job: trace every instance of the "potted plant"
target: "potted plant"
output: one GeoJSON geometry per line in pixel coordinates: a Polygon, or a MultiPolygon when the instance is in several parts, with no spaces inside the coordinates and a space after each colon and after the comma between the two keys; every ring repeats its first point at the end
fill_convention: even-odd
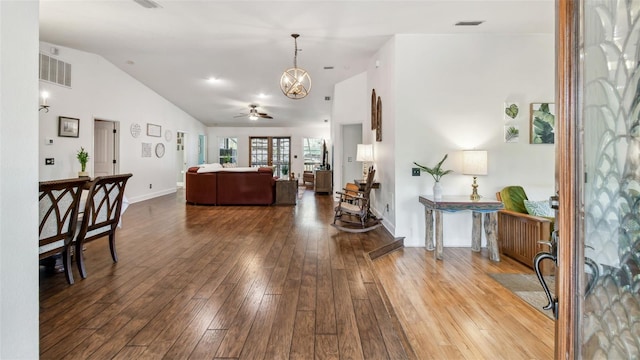
{"type": "Polygon", "coordinates": [[[86,171],[86,165],[88,161],[89,157],[89,155],[82,146],[81,149],[78,151],[76,156],[81,165],[81,172],[78,173],[79,177],[84,177],[89,175],[86,171]]]}
{"type": "Polygon", "coordinates": [[[288,166],[289,165],[282,165],[281,168],[281,172],[284,178],[285,177],[287,176],[289,171],[288,166]]]}
{"type": "Polygon", "coordinates": [[[443,158],[437,165],[432,168],[414,162],[415,165],[419,167],[421,171],[425,171],[433,177],[435,181],[433,191],[435,200],[438,200],[442,198],[442,189],[439,181],[443,176],[452,172],[452,170],[443,170],[442,165],[448,157],[447,153],[443,158]]]}

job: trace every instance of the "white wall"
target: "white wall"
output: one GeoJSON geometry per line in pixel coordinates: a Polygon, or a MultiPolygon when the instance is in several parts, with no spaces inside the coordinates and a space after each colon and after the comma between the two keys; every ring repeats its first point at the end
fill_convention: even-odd
{"type": "Polygon", "coordinates": [[[37,200],[38,178],[38,145],[37,141],[38,127],[38,85],[37,76],[38,58],[37,54],[39,31],[37,1],[0,1],[0,234],[0,359],[37,359],[39,355],[38,317],[39,313],[38,282],[38,251],[37,247],[38,231],[38,204],[37,200]]]}
{"type": "MultiPolygon", "coordinates": [[[[456,173],[445,176],[441,181],[444,194],[461,195],[471,194],[471,176],[461,175],[461,150],[474,148],[489,150],[488,176],[478,177],[480,195],[495,198],[495,192],[507,185],[518,184],[536,189],[545,188],[548,196],[552,194],[554,181],[554,145],[529,145],[529,104],[533,102],[554,102],[554,35],[401,35],[395,37],[395,88],[396,92],[394,154],[395,162],[395,181],[396,211],[395,236],[406,236],[405,244],[411,246],[424,246],[424,209],[418,202],[418,195],[432,193],[433,179],[427,174],[417,177],[411,177],[412,161],[433,166],[448,152],[449,158],[444,165],[444,169],[453,169],[456,173]],[[517,123],[520,128],[520,142],[506,144],[503,139],[503,105],[505,101],[519,102],[521,110],[517,123]]],[[[444,215],[445,246],[470,246],[471,221],[468,212],[444,215]]],[[[380,171],[386,171],[389,166],[380,166],[380,171]]]]}
{"type": "MultiPolygon", "coordinates": [[[[120,156],[119,173],[134,173],[127,185],[126,194],[130,201],[135,202],[174,192],[176,188],[176,150],[176,131],[182,131],[189,134],[186,146],[189,166],[197,164],[198,134],[206,134],[206,127],[201,123],[100,56],[77,50],[42,42],[39,49],[49,56],[51,47],[56,47],[60,53],[54,57],[72,64],[72,89],[41,81],[40,88],[49,92],[50,113],[40,112],[39,159],[40,180],[76,177],[80,167],[74,155],[81,146],[93,155],[93,123],[95,118],[120,122],[120,156]],[[58,116],[80,118],[80,138],[58,137],[58,116]],[[152,144],[153,149],[158,142],[165,143],[166,151],[164,157],[142,157],[142,142],[152,144]],[[146,135],[147,123],[161,125],[163,137],[151,137],[146,135]],[[142,127],[142,134],[137,138],[131,137],[130,128],[134,122],[142,127]],[[44,158],[55,158],[55,166],[44,165],[44,158]],[[164,136],[166,129],[172,132],[171,140],[167,141],[164,136]],[[44,145],[47,138],[54,139],[54,145],[44,145]]],[[[93,167],[91,157],[87,169],[92,175],[93,167]]]]}
{"type": "MultiPolygon", "coordinates": [[[[295,173],[297,178],[303,171],[304,167],[303,148],[303,138],[317,138],[326,139],[328,150],[331,146],[329,125],[318,127],[257,127],[253,128],[247,127],[210,127],[207,129],[208,139],[208,162],[213,163],[218,162],[218,137],[234,137],[238,138],[238,166],[249,166],[249,137],[254,136],[287,136],[291,137],[291,171],[295,173]]],[[[329,162],[331,162],[331,155],[329,155],[329,162]]]]}

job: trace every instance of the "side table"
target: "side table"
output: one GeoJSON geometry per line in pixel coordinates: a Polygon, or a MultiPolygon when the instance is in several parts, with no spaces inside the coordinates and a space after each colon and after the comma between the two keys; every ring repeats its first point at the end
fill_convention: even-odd
{"type": "Polygon", "coordinates": [[[276,181],[276,194],[275,205],[295,205],[297,196],[298,188],[298,180],[292,180],[280,179],[276,181]]]}

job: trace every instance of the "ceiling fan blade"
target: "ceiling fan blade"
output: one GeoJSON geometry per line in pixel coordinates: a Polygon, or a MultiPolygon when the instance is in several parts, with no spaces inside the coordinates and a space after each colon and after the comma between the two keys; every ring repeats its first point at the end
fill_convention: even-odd
{"type": "Polygon", "coordinates": [[[273,117],[266,114],[260,114],[260,117],[263,118],[269,119],[273,119],[273,117]]]}

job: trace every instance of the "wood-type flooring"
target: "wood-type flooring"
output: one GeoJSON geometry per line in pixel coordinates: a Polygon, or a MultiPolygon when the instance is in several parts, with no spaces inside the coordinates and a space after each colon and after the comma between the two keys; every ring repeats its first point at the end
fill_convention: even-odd
{"type": "Polygon", "coordinates": [[[454,358],[477,359],[549,359],[553,357],[553,322],[493,281],[487,272],[529,272],[525,267],[507,258],[499,263],[490,262],[485,254],[473,253],[468,249],[445,249],[443,261],[434,262],[433,254],[421,248],[403,248],[372,261],[366,254],[395,240],[382,228],[359,234],[340,232],[331,226],[333,197],[306,191],[296,206],[196,206],[185,204],[183,190],[179,192],[130,205],[123,217],[123,227],[117,231],[118,264],[112,263],[106,238],[89,243],[84,251],[88,277],[82,281],[74,268],[75,285],[67,285],[63,274],[48,275],[41,269],[40,284],[40,353],[42,359],[439,359],[454,358]]]}

